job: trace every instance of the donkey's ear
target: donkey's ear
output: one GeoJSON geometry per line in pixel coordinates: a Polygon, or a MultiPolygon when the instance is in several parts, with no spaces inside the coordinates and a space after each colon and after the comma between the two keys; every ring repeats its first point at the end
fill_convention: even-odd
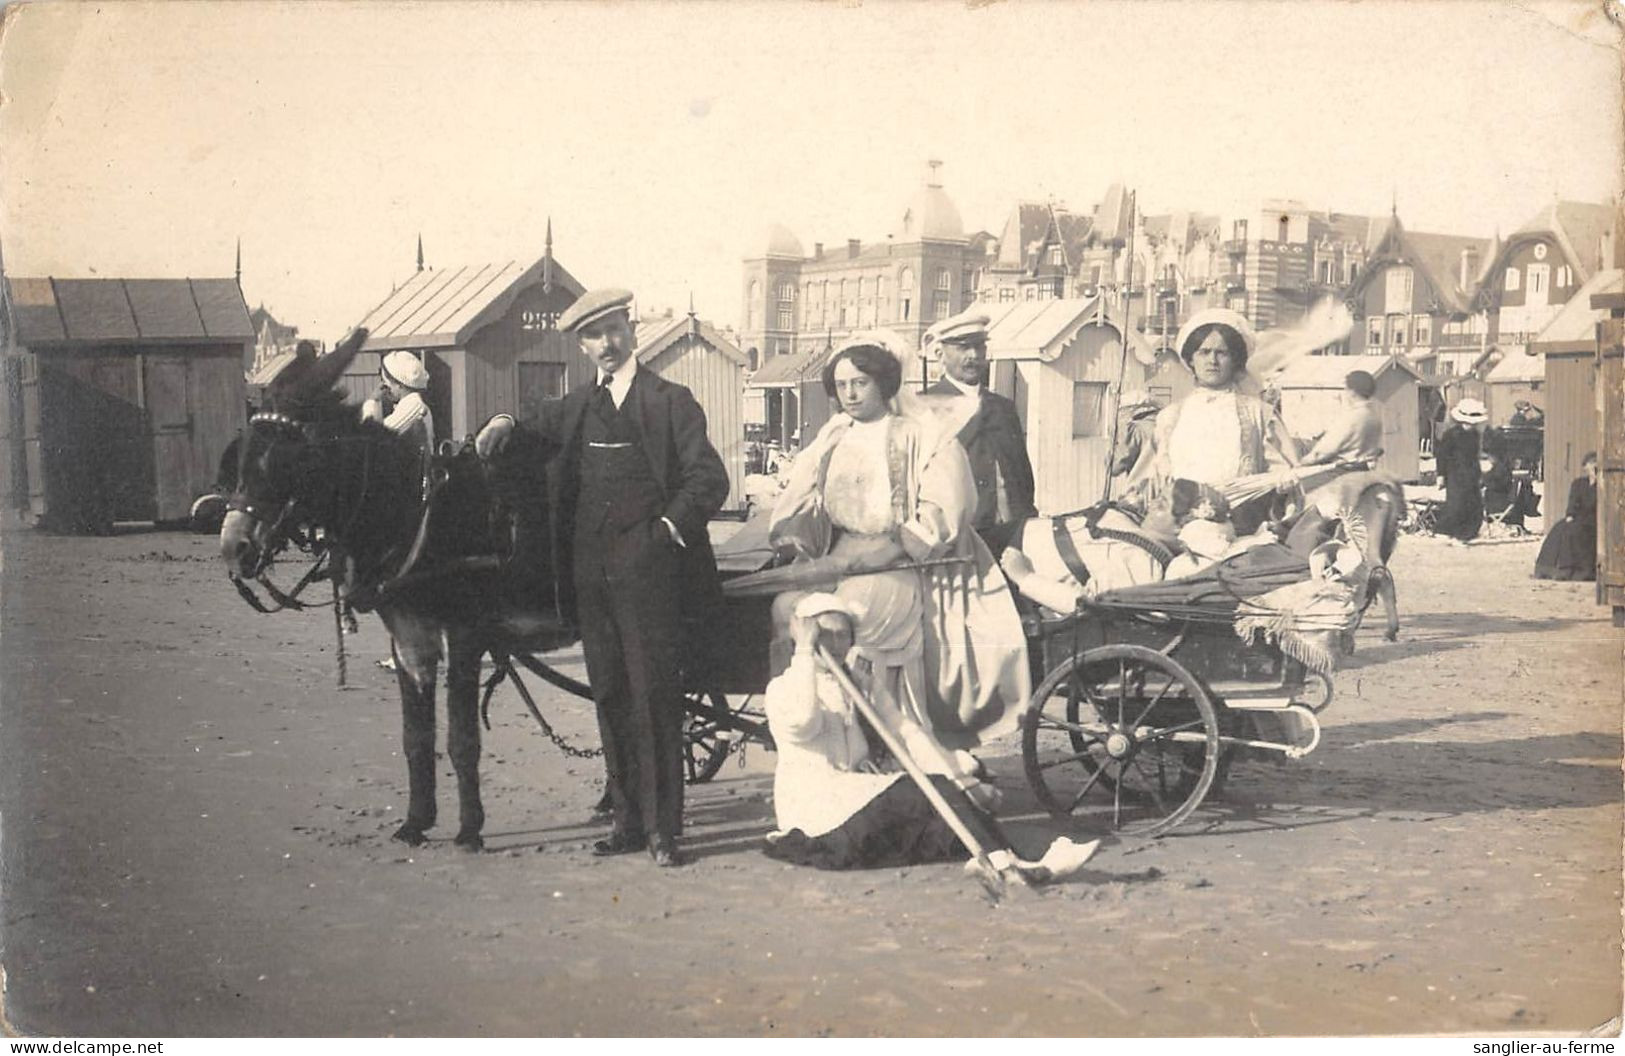
{"type": "Polygon", "coordinates": [[[300,384],[306,395],[313,395],[334,386],[365,344],[369,331],[365,328],[358,327],[337,344],[332,351],[318,358],[305,379],[300,384]]]}

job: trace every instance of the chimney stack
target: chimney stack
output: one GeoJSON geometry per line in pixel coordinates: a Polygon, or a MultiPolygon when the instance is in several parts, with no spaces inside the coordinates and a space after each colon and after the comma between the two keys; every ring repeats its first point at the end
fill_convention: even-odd
{"type": "Polygon", "coordinates": [[[823,257],[823,243],[819,242],[815,242],[814,247],[814,254],[813,256],[815,260],[821,260],[823,257]]]}
{"type": "Polygon", "coordinates": [[[849,259],[855,259],[859,256],[861,245],[860,239],[848,239],[847,246],[849,259]]]}

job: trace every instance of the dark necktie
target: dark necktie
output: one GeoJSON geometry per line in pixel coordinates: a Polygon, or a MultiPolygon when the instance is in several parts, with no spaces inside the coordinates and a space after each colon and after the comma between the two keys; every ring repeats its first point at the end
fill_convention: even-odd
{"type": "Polygon", "coordinates": [[[609,388],[610,376],[604,375],[596,386],[592,399],[595,410],[606,418],[612,418],[616,415],[617,410],[609,388]]]}

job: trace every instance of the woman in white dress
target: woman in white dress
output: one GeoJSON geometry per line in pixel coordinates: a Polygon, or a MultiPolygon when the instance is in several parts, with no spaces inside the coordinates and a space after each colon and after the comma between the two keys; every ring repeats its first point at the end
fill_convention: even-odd
{"type": "MultiPolygon", "coordinates": [[[[902,361],[883,335],[866,335],[838,350],[823,370],[824,387],[840,408],[800,456],[769,521],[774,546],[794,553],[863,618],[856,622],[848,664],[874,700],[924,727],[946,749],[970,748],[1013,727],[1030,688],[1024,637],[1007,583],[969,525],[976,499],[974,479],[951,422],[940,423],[924,405],[902,414],[896,405],[903,374],[902,361]]],[[[798,596],[784,595],[776,607],[787,614],[798,596]]]]}

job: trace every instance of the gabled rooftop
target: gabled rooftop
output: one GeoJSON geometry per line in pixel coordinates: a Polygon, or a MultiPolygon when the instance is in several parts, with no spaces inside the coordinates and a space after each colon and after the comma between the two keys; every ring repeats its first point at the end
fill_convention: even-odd
{"type": "Polygon", "coordinates": [[[450,347],[466,344],[477,330],[501,317],[521,290],[545,278],[578,297],[584,290],[580,283],[555,261],[546,256],[527,266],[519,262],[422,269],[365,316],[360,324],[370,331],[363,352],[450,347]]]}

